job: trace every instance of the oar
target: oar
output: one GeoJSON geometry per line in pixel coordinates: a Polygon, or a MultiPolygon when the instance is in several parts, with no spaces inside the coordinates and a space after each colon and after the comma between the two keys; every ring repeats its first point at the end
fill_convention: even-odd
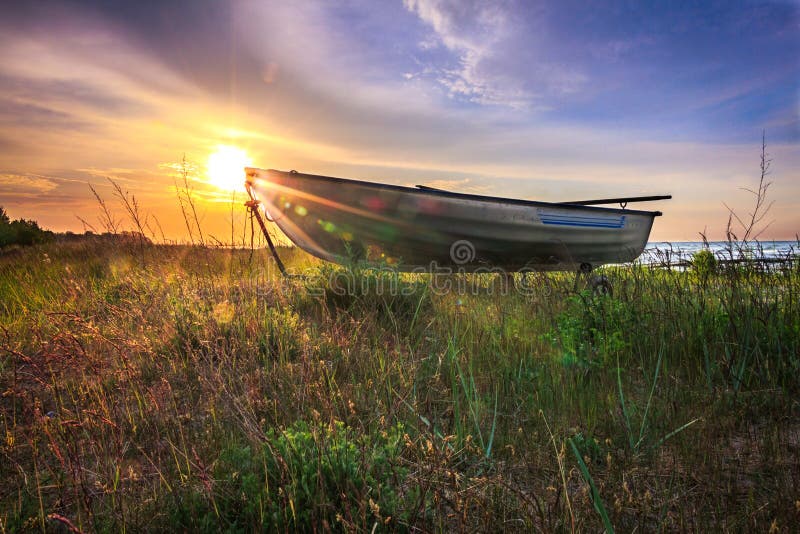
{"type": "Polygon", "coordinates": [[[656,195],[654,196],[628,197],[601,199],[585,200],[576,201],[560,202],[556,204],[583,205],[619,204],[623,205],[632,202],[644,202],[671,199],[673,195],[656,195]]]}

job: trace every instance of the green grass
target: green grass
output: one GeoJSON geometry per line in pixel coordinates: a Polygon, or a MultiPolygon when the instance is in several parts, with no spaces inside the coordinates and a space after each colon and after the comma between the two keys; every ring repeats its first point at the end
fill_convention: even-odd
{"type": "Polygon", "coordinates": [[[573,291],[572,274],[538,275],[530,295],[499,295],[491,275],[456,276],[452,281],[468,290],[465,295],[432,290],[426,277],[345,270],[311,261],[297,250],[282,250],[290,268],[312,272],[306,279],[281,280],[265,251],[238,251],[77,241],[48,243],[0,258],[0,532],[73,527],[86,531],[423,530],[601,531],[611,525],[616,530],[789,531],[800,518],[800,271],[763,273],[744,267],[677,272],[637,266],[603,270],[614,285],[614,298],[573,291]]]}

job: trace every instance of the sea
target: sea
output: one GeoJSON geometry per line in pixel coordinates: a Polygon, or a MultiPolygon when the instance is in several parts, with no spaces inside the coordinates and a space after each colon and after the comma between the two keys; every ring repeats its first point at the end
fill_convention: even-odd
{"type": "Polygon", "coordinates": [[[649,242],[639,260],[643,263],[678,263],[691,260],[694,254],[707,247],[719,260],[748,258],[755,259],[786,259],[800,255],[800,241],[767,241],[749,242],[744,247],[741,243],[722,241],[711,241],[706,244],[698,241],[690,242],[649,242]]]}

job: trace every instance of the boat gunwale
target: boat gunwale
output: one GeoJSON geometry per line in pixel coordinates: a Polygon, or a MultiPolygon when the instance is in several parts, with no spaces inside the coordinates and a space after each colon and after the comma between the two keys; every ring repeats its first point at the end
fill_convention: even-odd
{"type": "Polygon", "coordinates": [[[663,215],[661,211],[636,210],[624,208],[615,208],[530,200],[517,199],[438,190],[430,190],[398,185],[344,178],[310,174],[294,171],[284,171],[276,169],[264,169],[253,167],[245,167],[248,184],[252,181],[253,174],[259,172],[276,173],[293,177],[300,176],[317,180],[338,183],[347,183],[382,189],[427,196],[437,196],[479,201],[510,204],[525,206],[530,206],[560,208],[568,208],[622,214],[635,214],[655,217],[663,215]]]}

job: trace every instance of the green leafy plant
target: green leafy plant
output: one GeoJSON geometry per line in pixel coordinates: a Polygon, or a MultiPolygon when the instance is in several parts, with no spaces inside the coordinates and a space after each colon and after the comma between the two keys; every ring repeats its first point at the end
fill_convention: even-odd
{"type": "Polygon", "coordinates": [[[267,431],[263,447],[233,443],[221,451],[213,472],[213,482],[206,485],[207,498],[201,498],[202,493],[194,492],[176,507],[174,518],[182,527],[205,529],[213,525],[226,525],[230,529],[249,529],[261,525],[281,530],[311,530],[315,526],[326,524],[331,528],[367,528],[376,522],[386,524],[401,522],[407,513],[407,502],[413,502],[417,496],[414,489],[403,487],[407,471],[398,461],[404,446],[404,427],[397,425],[374,435],[361,434],[339,422],[328,425],[298,421],[285,429],[267,431]]]}
{"type": "Polygon", "coordinates": [[[692,262],[692,267],[694,271],[705,284],[710,276],[716,273],[718,265],[718,261],[714,254],[709,249],[705,248],[698,251],[693,255],[692,262]]]}
{"type": "Polygon", "coordinates": [[[556,329],[547,336],[552,345],[560,349],[562,364],[586,368],[603,366],[613,360],[614,355],[624,350],[628,345],[628,335],[638,320],[633,309],[625,302],[603,295],[595,295],[588,291],[584,291],[568,299],[566,309],[556,317],[556,329]]]}

